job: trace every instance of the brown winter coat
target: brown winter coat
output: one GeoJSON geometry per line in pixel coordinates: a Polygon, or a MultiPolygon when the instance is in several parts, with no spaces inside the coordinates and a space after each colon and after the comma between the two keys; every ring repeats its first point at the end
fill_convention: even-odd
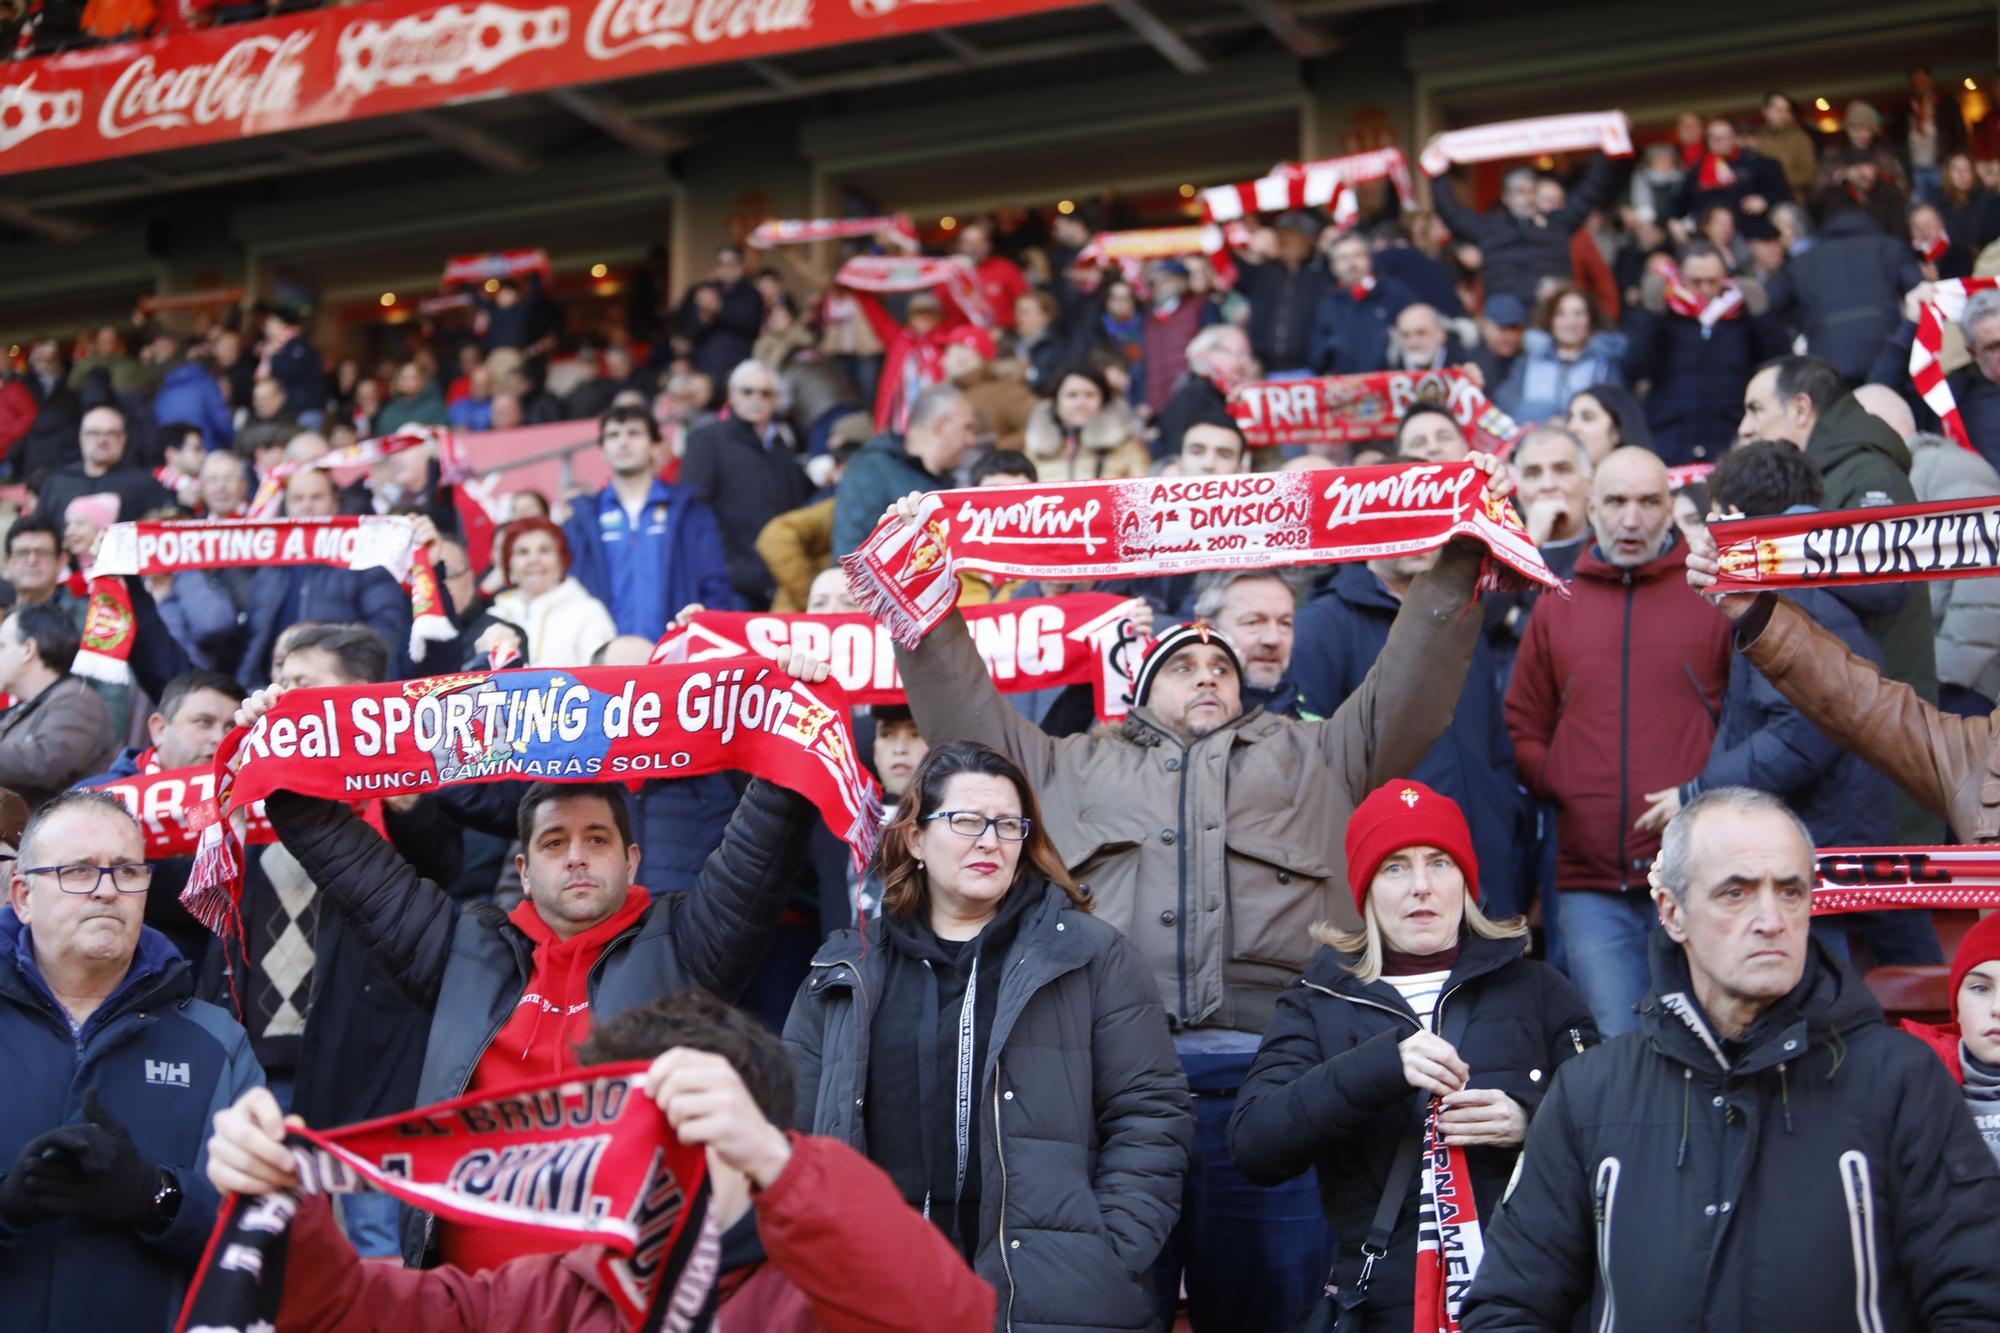
{"type": "Polygon", "coordinates": [[[1946,818],[1959,841],[2000,842],[2000,733],[1991,717],[1960,717],[1925,702],[1910,686],[1884,676],[1878,667],[1854,656],[1839,639],[1782,598],[1765,598],[1737,627],[1737,637],[1746,658],[1832,742],[1855,753],[1896,782],[1922,806],[1946,818]]]}
{"type": "Polygon", "coordinates": [[[119,752],[109,711],[91,684],[78,676],[64,675],[31,700],[16,703],[0,716],[0,785],[16,790],[32,807],[38,807],[78,780],[106,771],[119,752]]]}
{"type": "Polygon", "coordinates": [[[999,450],[1018,453],[1022,450],[1028,422],[1039,400],[1020,373],[1001,373],[990,362],[958,385],[974,412],[976,436],[999,450]]]}
{"type": "Polygon", "coordinates": [[[756,538],[755,549],[773,578],[777,590],[769,610],[779,613],[804,613],[812,580],[832,563],[832,533],[835,502],[832,497],[779,514],[767,522],[756,538]]]}
{"type": "Polygon", "coordinates": [[[1135,478],[1149,475],[1152,461],[1150,452],[1138,435],[1138,426],[1129,406],[1122,401],[1115,401],[1092,417],[1082,430],[1074,452],[1057,421],[1052,402],[1044,400],[1036,404],[1026,426],[1025,450],[1036,465],[1041,483],[1135,478]]]}
{"type": "Polygon", "coordinates": [[[1027,771],[1058,852],[1094,899],[1096,914],[1133,940],[1147,959],[1170,1017],[1180,1024],[1262,1032],[1281,990],[1299,977],[1316,947],[1307,930],[1317,921],[1359,925],[1345,878],[1343,837],[1351,811],[1374,787],[1410,772],[1446,728],[1468,670],[1480,617],[1471,610],[1480,556],[1448,546],[1434,571],[1413,583],[1374,667],[1356,691],[1325,721],[1303,722],[1253,709],[1186,747],[1145,707],[1116,731],[1052,739],[1000,699],[959,615],[945,620],[913,651],[897,650],[898,663],[917,725],[928,741],[977,740],[1011,755],[1027,771]]]}

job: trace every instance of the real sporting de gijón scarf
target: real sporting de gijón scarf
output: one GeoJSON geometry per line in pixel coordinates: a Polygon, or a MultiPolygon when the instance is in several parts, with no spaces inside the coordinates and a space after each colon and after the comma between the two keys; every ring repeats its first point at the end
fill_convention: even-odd
{"type": "Polygon", "coordinates": [[[836,684],[807,685],[763,658],[748,657],[693,665],[485,671],[368,685],[286,691],[253,727],[230,732],[215,756],[215,799],[221,818],[204,829],[183,902],[196,917],[220,933],[232,930],[241,872],[241,811],[276,790],[341,801],[433,792],[444,785],[508,780],[581,782],[683,777],[735,768],[778,784],[810,799],[835,834],[848,842],[857,868],[871,856],[879,817],[879,789],[859,765],[847,723],[847,700],[836,684]]]}

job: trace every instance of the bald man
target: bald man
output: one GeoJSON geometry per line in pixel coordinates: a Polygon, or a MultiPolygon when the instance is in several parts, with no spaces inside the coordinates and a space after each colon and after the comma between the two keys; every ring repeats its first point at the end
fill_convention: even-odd
{"type": "Polygon", "coordinates": [[[1568,970],[1607,1039],[1637,1026],[1634,1010],[1649,984],[1645,937],[1655,921],[1645,873],[1659,849],[1658,831],[1636,827],[1652,794],[1698,775],[1709,751],[1728,674],[1730,645],[1728,620],[1686,586],[1684,547],[1674,529],[1665,464],[1649,450],[1627,446],[1608,453],[1591,478],[1588,547],[1578,556],[1570,599],[1543,598],[1531,615],[1504,705],[1519,772],[1533,792],[1558,810],[1557,921],[1567,952],[1568,970]]]}
{"type": "Polygon", "coordinates": [[[1916,421],[1908,402],[1894,389],[1882,384],[1864,384],[1853,391],[1856,400],[1865,411],[1890,427],[1898,438],[1907,442],[1916,432],[1916,421]]]}
{"type": "Polygon", "coordinates": [[[1397,315],[1391,329],[1391,368],[1417,371],[1441,369],[1448,364],[1465,359],[1453,343],[1438,311],[1430,305],[1418,303],[1406,307],[1397,315]]]}

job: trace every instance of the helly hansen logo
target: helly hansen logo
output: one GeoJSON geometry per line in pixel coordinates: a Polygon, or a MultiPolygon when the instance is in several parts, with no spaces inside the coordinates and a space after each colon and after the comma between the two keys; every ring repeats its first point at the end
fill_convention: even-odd
{"type": "Polygon", "coordinates": [[[147,1058],[145,1062],[145,1076],[148,1084],[169,1086],[190,1087],[192,1082],[189,1062],[171,1063],[147,1058]]]}

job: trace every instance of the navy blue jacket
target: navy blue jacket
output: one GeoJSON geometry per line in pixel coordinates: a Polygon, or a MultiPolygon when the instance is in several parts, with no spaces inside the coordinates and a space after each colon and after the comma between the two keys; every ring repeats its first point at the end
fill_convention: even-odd
{"type": "Polygon", "coordinates": [[[322,566],[262,568],[251,582],[247,620],[249,635],[236,677],[247,690],[269,684],[272,651],[277,637],[288,625],[302,621],[364,624],[382,637],[390,650],[390,673],[400,676],[407,665],[411,622],[409,597],[397,580],[381,569],[356,570],[322,566]],[[298,592],[289,615],[285,609],[289,593],[295,585],[298,592]]]}
{"type": "MultiPolygon", "coordinates": [[[[688,604],[698,602],[711,609],[735,609],[736,603],[724,555],[722,540],[712,511],[675,487],[656,485],[654,495],[667,492],[665,521],[669,554],[656,575],[661,582],[656,604],[663,608],[660,623],[651,627],[619,623],[619,632],[658,638],[670,618],[688,604]]],[[[609,609],[617,606],[600,515],[600,496],[575,502],[563,526],[572,556],[570,574],[609,609]]]]}
{"type": "Polygon", "coordinates": [[[1832,217],[1810,249],[1788,261],[1767,283],[1772,311],[1804,331],[1811,354],[1829,361],[1849,384],[1862,382],[1886,339],[1899,323],[1902,296],[1922,279],[1916,257],[1907,243],[1890,237],[1859,209],[1847,209],[1832,217]]]}
{"type": "Polygon", "coordinates": [[[1390,326],[1401,310],[1421,299],[1413,290],[1393,278],[1377,276],[1374,288],[1357,300],[1348,289],[1332,284],[1317,308],[1311,348],[1311,366],[1318,374],[1354,374],[1386,369],[1390,326]]]}
{"type": "Polygon", "coordinates": [[[1644,407],[1655,450],[1669,466],[1717,458],[1733,445],[1743,409],[1743,393],[1757,366],[1788,351],[1788,340],[1781,324],[1768,313],[1717,321],[1706,331],[1697,319],[1635,303],[1626,316],[1627,347],[1622,365],[1626,384],[1652,383],[1644,407]]]}
{"type": "Polygon", "coordinates": [[[76,1034],[35,967],[29,929],[6,909],[0,911],[0,1066],[5,1068],[9,1090],[0,1100],[0,1169],[9,1169],[30,1140],[63,1124],[82,1124],[84,1093],[95,1088],[109,1111],[130,1131],[143,1158],[172,1171],[183,1194],[176,1220],[157,1238],[76,1218],[38,1223],[19,1233],[0,1225],[0,1307],[6,1327],[25,1330],[165,1330],[173,1327],[188,1277],[205,1249],[220,1200],[204,1174],[211,1117],[264,1080],[242,1028],[220,1008],[194,999],[190,966],[158,932],[143,929],[128,977],[76,1034]]]}
{"type": "Polygon", "coordinates": [[[301,333],[291,338],[273,352],[270,359],[270,374],[285,391],[285,414],[295,419],[308,412],[323,412],[327,405],[324,371],[319,355],[301,333]]]}
{"type": "Polygon", "coordinates": [[[224,449],[234,441],[234,426],[218,380],[205,367],[188,362],[167,372],[153,402],[154,417],[160,423],[182,422],[199,428],[209,449],[224,449]]]}
{"type": "MultiPolygon", "coordinates": [[[[1852,752],[1842,750],[1807,719],[1740,653],[1732,655],[1729,680],[1710,757],[1698,776],[1680,788],[1684,801],[1714,787],[1741,785],[1777,794],[1805,821],[1818,847],[1882,846],[1896,842],[1894,788],[1888,779],[1852,752]]],[[[1797,589],[1779,593],[1844,642],[1850,651],[1881,668],[1882,652],[1853,609],[1827,589],[1797,589]]]]}
{"type": "Polygon", "coordinates": [[[1277,261],[1261,262],[1239,261],[1239,290],[1251,306],[1247,332],[1253,351],[1267,373],[1310,368],[1316,318],[1322,301],[1336,286],[1324,263],[1316,257],[1294,271],[1277,261]]]}
{"type": "MultiPolygon", "coordinates": [[[[1475,643],[1471,664],[1449,726],[1409,775],[1460,803],[1471,828],[1475,852],[1482,868],[1482,891],[1500,891],[1510,859],[1519,794],[1491,650],[1483,635],[1475,643]]],[[[1328,717],[1360,684],[1382,650],[1401,604],[1365,564],[1342,564],[1298,613],[1291,671],[1300,691],[1299,716],[1328,717]]],[[[1492,900],[1484,899],[1492,915],[1503,916],[1522,907],[1492,900]]]]}

